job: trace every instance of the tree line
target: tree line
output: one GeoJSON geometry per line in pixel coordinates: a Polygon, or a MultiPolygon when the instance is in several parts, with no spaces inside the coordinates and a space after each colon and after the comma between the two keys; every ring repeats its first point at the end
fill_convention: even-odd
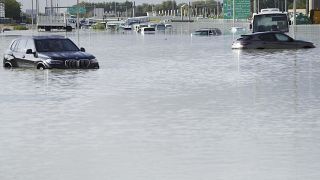
{"type": "MultiPolygon", "coordinates": [[[[84,1],[80,3],[80,7],[85,7],[87,12],[91,11],[95,8],[104,8],[104,11],[109,12],[117,12],[120,16],[125,14],[128,16],[132,16],[133,10],[134,5],[132,1],[118,2],[111,2],[89,3],[84,1]]],[[[144,3],[140,5],[135,6],[135,16],[143,16],[147,15],[147,12],[160,12],[174,10],[180,10],[181,7],[187,3],[181,3],[177,4],[175,0],[166,0],[159,4],[154,4],[144,3]]],[[[218,12],[222,12],[223,3],[219,3],[218,1],[214,0],[200,0],[196,1],[192,1],[189,6],[195,11],[203,11],[205,8],[205,12],[209,14],[213,14],[218,12]]],[[[0,2],[4,2],[5,6],[5,15],[7,18],[11,18],[15,20],[21,20],[21,4],[15,0],[0,0],[0,2]]],[[[282,10],[284,10],[284,0],[259,0],[259,5],[260,9],[264,8],[277,7],[282,10]]],[[[306,0],[297,0],[297,8],[302,9],[306,7],[306,0]]],[[[288,9],[292,8],[293,0],[288,0],[288,9]]],[[[251,8],[253,13],[253,0],[251,0],[251,8]]]]}
{"type": "Polygon", "coordinates": [[[21,16],[21,4],[15,0],[2,0],[2,1],[0,0],[0,2],[4,3],[5,7],[5,17],[14,19],[15,20],[20,20],[21,16]]]}
{"type": "MultiPolygon", "coordinates": [[[[122,3],[120,2],[109,2],[95,3],[81,2],[80,5],[81,7],[85,7],[87,12],[93,11],[94,8],[104,8],[105,13],[106,12],[115,12],[123,14],[127,12],[128,16],[132,16],[133,10],[134,7],[135,16],[146,16],[148,11],[149,12],[159,12],[175,10],[180,10],[181,7],[187,3],[181,3],[177,4],[176,1],[172,0],[166,0],[159,4],[155,4],[143,3],[144,4],[134,6],[134,3],[131,1],[127,1],[122,3]]],[[[200,0],[198,1],[194,1],[190,4],[190,8],[197,9],[204,9],[204,8],[209,12],[216,12],[216,10],[218,7],[221,13],[222,8],[221,4],[214,0],[210,0],[202,1],[204,0],[200,0]]]]}

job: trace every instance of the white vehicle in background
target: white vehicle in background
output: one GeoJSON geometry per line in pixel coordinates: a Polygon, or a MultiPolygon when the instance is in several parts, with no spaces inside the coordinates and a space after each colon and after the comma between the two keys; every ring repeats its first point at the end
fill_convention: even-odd
{"type": "Polygon", "coordinates": [[[71,17],[67,17],[67,15],[61,16],[52,16],[40,15],[42,16],[38,16],[38,20],[37,25],[38,30],[40,31],[44,30],[45,31],[72,31],[72,29],[75,29],[77,25],[77,23],[76,19],[71,17]]]}
{"type": "Polygon", "coordinates": [[[142,27],[140,30],[141,34],[155,34],[155,30],[156,31],[154,27],[142,27]]]}
{"type": "Polygon", "coordinates": [[[168,29],[172,29],[173,26],[170,24],[165,24],[165,28],[168,29]]]}
{"type": "Polygon", "coordinates": [[[72,27],[72,29],[76,29],[77,27],[77,19],[73,18],[66,18],[67,25],[72,27]]]}
{"type": "Polygon", "coordinates": [[[242,27],[232,27],[230,31],[231,31],[232,34],[238,34],[236,35],[240,34],[241,35],[246,33],[246,29],[242,27]]]}
{"type": "Polygon", "coordinates": [[[250,28],[252,31],[252,33],[259,32],[274,31],[289,32],[289,25],[291,24],[287,12],[282,12],[277,8],[270,8],[268,9],[261,9],[261,12],[257,14],[258,13],[253,13],[252,23],[250,24],[250,28]]]}

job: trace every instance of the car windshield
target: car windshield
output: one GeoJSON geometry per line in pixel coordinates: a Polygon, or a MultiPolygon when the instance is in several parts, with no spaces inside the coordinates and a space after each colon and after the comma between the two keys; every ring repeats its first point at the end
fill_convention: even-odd
{"type": "Polygon", "coordinates": [[[35,40],[35,42],[36,50],[39,52],[56,52],[73,51],[79,51],[79,49],[71,40],[67,39],[37,39],[39,40],[35,40]]]}
{"type": "Polygon", "coordinates": [[[247,40],[251,40],[252,38],[252,36],[248,35],[241,35],[241,38],[238,39],[247,40]]]}
{"type": "Polygon", "coordinates": [[[208,31],[196,31],[195,30],[194,35],[208,35],[208,31]]]}

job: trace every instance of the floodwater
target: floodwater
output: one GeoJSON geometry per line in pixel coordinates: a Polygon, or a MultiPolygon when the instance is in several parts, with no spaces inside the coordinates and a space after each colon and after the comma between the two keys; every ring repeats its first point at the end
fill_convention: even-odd
{"type": "MultiPolygon", "coordinates": [[[[135,33],[85,32],[80,33],[80,45],[99,59],[101,70],[68,70],[0,69],[0,180],[128,180],[209,180],[290,180],[297,179],[318,180],[320,176],[320,48],[319,32],[315,31],[308,35],[296,34],[301,39],[312,40],[318,48],[297,50],[262,50],[242,51],[230,49],[233,37],[229,35],[216,37],[192,37],[188,34],[172,33],[143,36],[135,33]]],[[[2,53],[14,37],[22,32],[9,32],[10,36],[0,35],[0,49],[2,53]]],[[[67,35],[77,43],[78,37],[74,32],[67,35]]]]}

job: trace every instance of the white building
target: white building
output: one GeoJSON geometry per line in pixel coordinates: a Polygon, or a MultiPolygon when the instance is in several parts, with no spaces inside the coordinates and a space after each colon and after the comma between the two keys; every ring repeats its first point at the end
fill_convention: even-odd
{"type": "Polygon", "coordinates": [[[93,15],[95,18],[103,18],[104,14],[104,8],[94,8],[93,15]]]}
{"type": "Polygon", "coordinates": [[[4,1],[0,0],[0,18],[4,18],[5,16],[5,6],[4,1]]]}

